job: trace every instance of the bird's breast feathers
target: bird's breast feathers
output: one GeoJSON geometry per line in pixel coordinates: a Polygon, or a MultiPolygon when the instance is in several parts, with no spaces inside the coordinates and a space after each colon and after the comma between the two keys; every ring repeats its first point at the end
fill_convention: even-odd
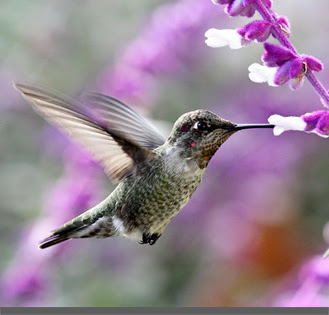
{"type": "Polygon", "coordinates": [[[202,177],[204,173],[205,169],[200,169],[199,165],[195,159],[191,156],[186,157],[185,155],[186,151],[182,148],[177,146],[173,146],[165,149],[164,151],[164,155],[163,159],[167,172],[171,173],[174,175],[185,176],[190,177],[188,176],[202,177]]]}

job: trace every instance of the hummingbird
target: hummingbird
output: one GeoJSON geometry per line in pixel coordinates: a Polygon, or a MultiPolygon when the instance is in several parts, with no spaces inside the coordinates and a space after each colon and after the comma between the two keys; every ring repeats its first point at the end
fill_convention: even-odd
{"type": "Polygon", "coordinates": [[[51,235],[42,241],[39,247],[43,249],[71,239],[96,237],[101,238],[120,236],[139,241],[140,244],[154,245],[162,234],[169,223],[187,203],[201,182],[209,162],[221,145],[232,135],[241,130],[256,128],[274,128],[272,124],[236,124],[222,118],[208,110],[200,109],[183,114],[175,123],[167,139],[145,118],[130,107],[116,99],[99,93],[89,93],[86,97],[86,104],[47,91],[40,88],[22,84],[14,84],[15,88],[32,104],[34,109],[48,121],[66,131],[73,139],[82,144],[103,167],[106,174],[118,185],[105,200],[53,231],[51,235]]]}

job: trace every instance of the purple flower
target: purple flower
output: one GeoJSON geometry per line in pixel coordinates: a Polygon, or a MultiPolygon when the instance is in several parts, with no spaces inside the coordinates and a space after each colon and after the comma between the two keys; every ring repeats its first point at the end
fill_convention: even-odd
{"type": "Polygon", "coordinates": [[[275,67],[280,66],[287,62],[296,57],[296,55],[290,50],[282,46],[280,46],[268,43],[265,43],[264,46],[265,52],[262,57],[262,59],[265,65],[269,67],[275,67]]]}
{"type": "MultiPolygon", "coordinates": [[[[225,9],[225,12],[230,16],[239,16],[237,15],[243,16],[252,17],[254,14],[256,10],[254,3],[255,0],[213,0],[214,3],[217,4],[227,5],[225,9]]],[[[262,0],[262,1],[267,8],[271,8],[272,4],[272,0],[262,0]]]]}
{"type": "Polygon", "coordinates": [[[329,111],[323,110],[319,111],[317,111],[303,115],[302,117],[304,121],[305,121],[307,125],[305,129],[305,131],[312,132],[314,132],[321,136],[325,137],[329,137],[329,111]]]}
{"type": "Polygon", "coordinates": [[[245,40],[250,41],[264,42],[270,35],[272,26],[269,22],[261,20],[257,20],[252,22],[237,30],[237,31],[245,40]]]}
{"type": "MultiPolygon", "coordinates": [[[[237,30],[237,31],[247,42],[254,41],[258,42],[262,42],[266,41],[271,34],[274,35],[272,32],[273,26],[273,24],[268,21],[264,20],[257,20],[252,22],[237,30]]],[[[289,21],[284,17],[280,17],[274,25],[280,25],[281,28],[285,30],[285,32],[289,37],[290,35],[290,28],[289,21]]]]}
{"type": "Polygon", "coordinates": [[[270,116],[268,120],[270,123],[275,125],[274,130],[273,128],[274,135],[279,135],[285,131],[290,130],[294,130],[303,131],[311,133],[315,133],[320,136],[325,137],[329,137],[329,111],[324,110],[320,110],[297,117],[292,116],[288,117],[284,117],[279,115],[274,115],[270,116]]]}
{"type": "Polygon", "coordinates": [[[265,65],[269,67],[278,67],[278,68],[274,77],[274,83],[278,85],[283,85],[290,81],[290,87],[295,90],[301,87],[305,76],[308,71],[320,71],[324,68],[321,62],[315,58],[311,56],[301,55],[302,56],[297,55],[287,48],[269,43],[265,43],[264,46],[265,52],[263,55],[262,59],[265,65]]]}

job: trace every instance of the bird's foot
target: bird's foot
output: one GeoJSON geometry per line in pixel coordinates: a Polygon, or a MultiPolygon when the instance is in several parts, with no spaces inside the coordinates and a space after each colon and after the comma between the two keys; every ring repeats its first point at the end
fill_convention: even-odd
{"type": "Polygon", "coordinates": [[[138,243],[141,244],[145,244],[154,245],[158,239],[159,239],[160,235],[156,233],[152,234],[147,233],[143,233],[142,240],[138,243]]]}

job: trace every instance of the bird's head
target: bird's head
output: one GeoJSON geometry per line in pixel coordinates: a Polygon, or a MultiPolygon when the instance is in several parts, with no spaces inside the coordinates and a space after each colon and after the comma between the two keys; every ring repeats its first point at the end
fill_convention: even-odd
{"type": "Polygon", "coordinates": [[[233,134],[238,131],[243,129],[260,128],[273,128],[273,125],[267,124],[236,124],[224,119],[213,113],[207,110],[194,110],[183,115],[176,121],[167,141],[169,145],[183,148],[187,157],[193,157],[198,161],[200,168],[206,167],[212,157],[223,143],[233,134]]]}

